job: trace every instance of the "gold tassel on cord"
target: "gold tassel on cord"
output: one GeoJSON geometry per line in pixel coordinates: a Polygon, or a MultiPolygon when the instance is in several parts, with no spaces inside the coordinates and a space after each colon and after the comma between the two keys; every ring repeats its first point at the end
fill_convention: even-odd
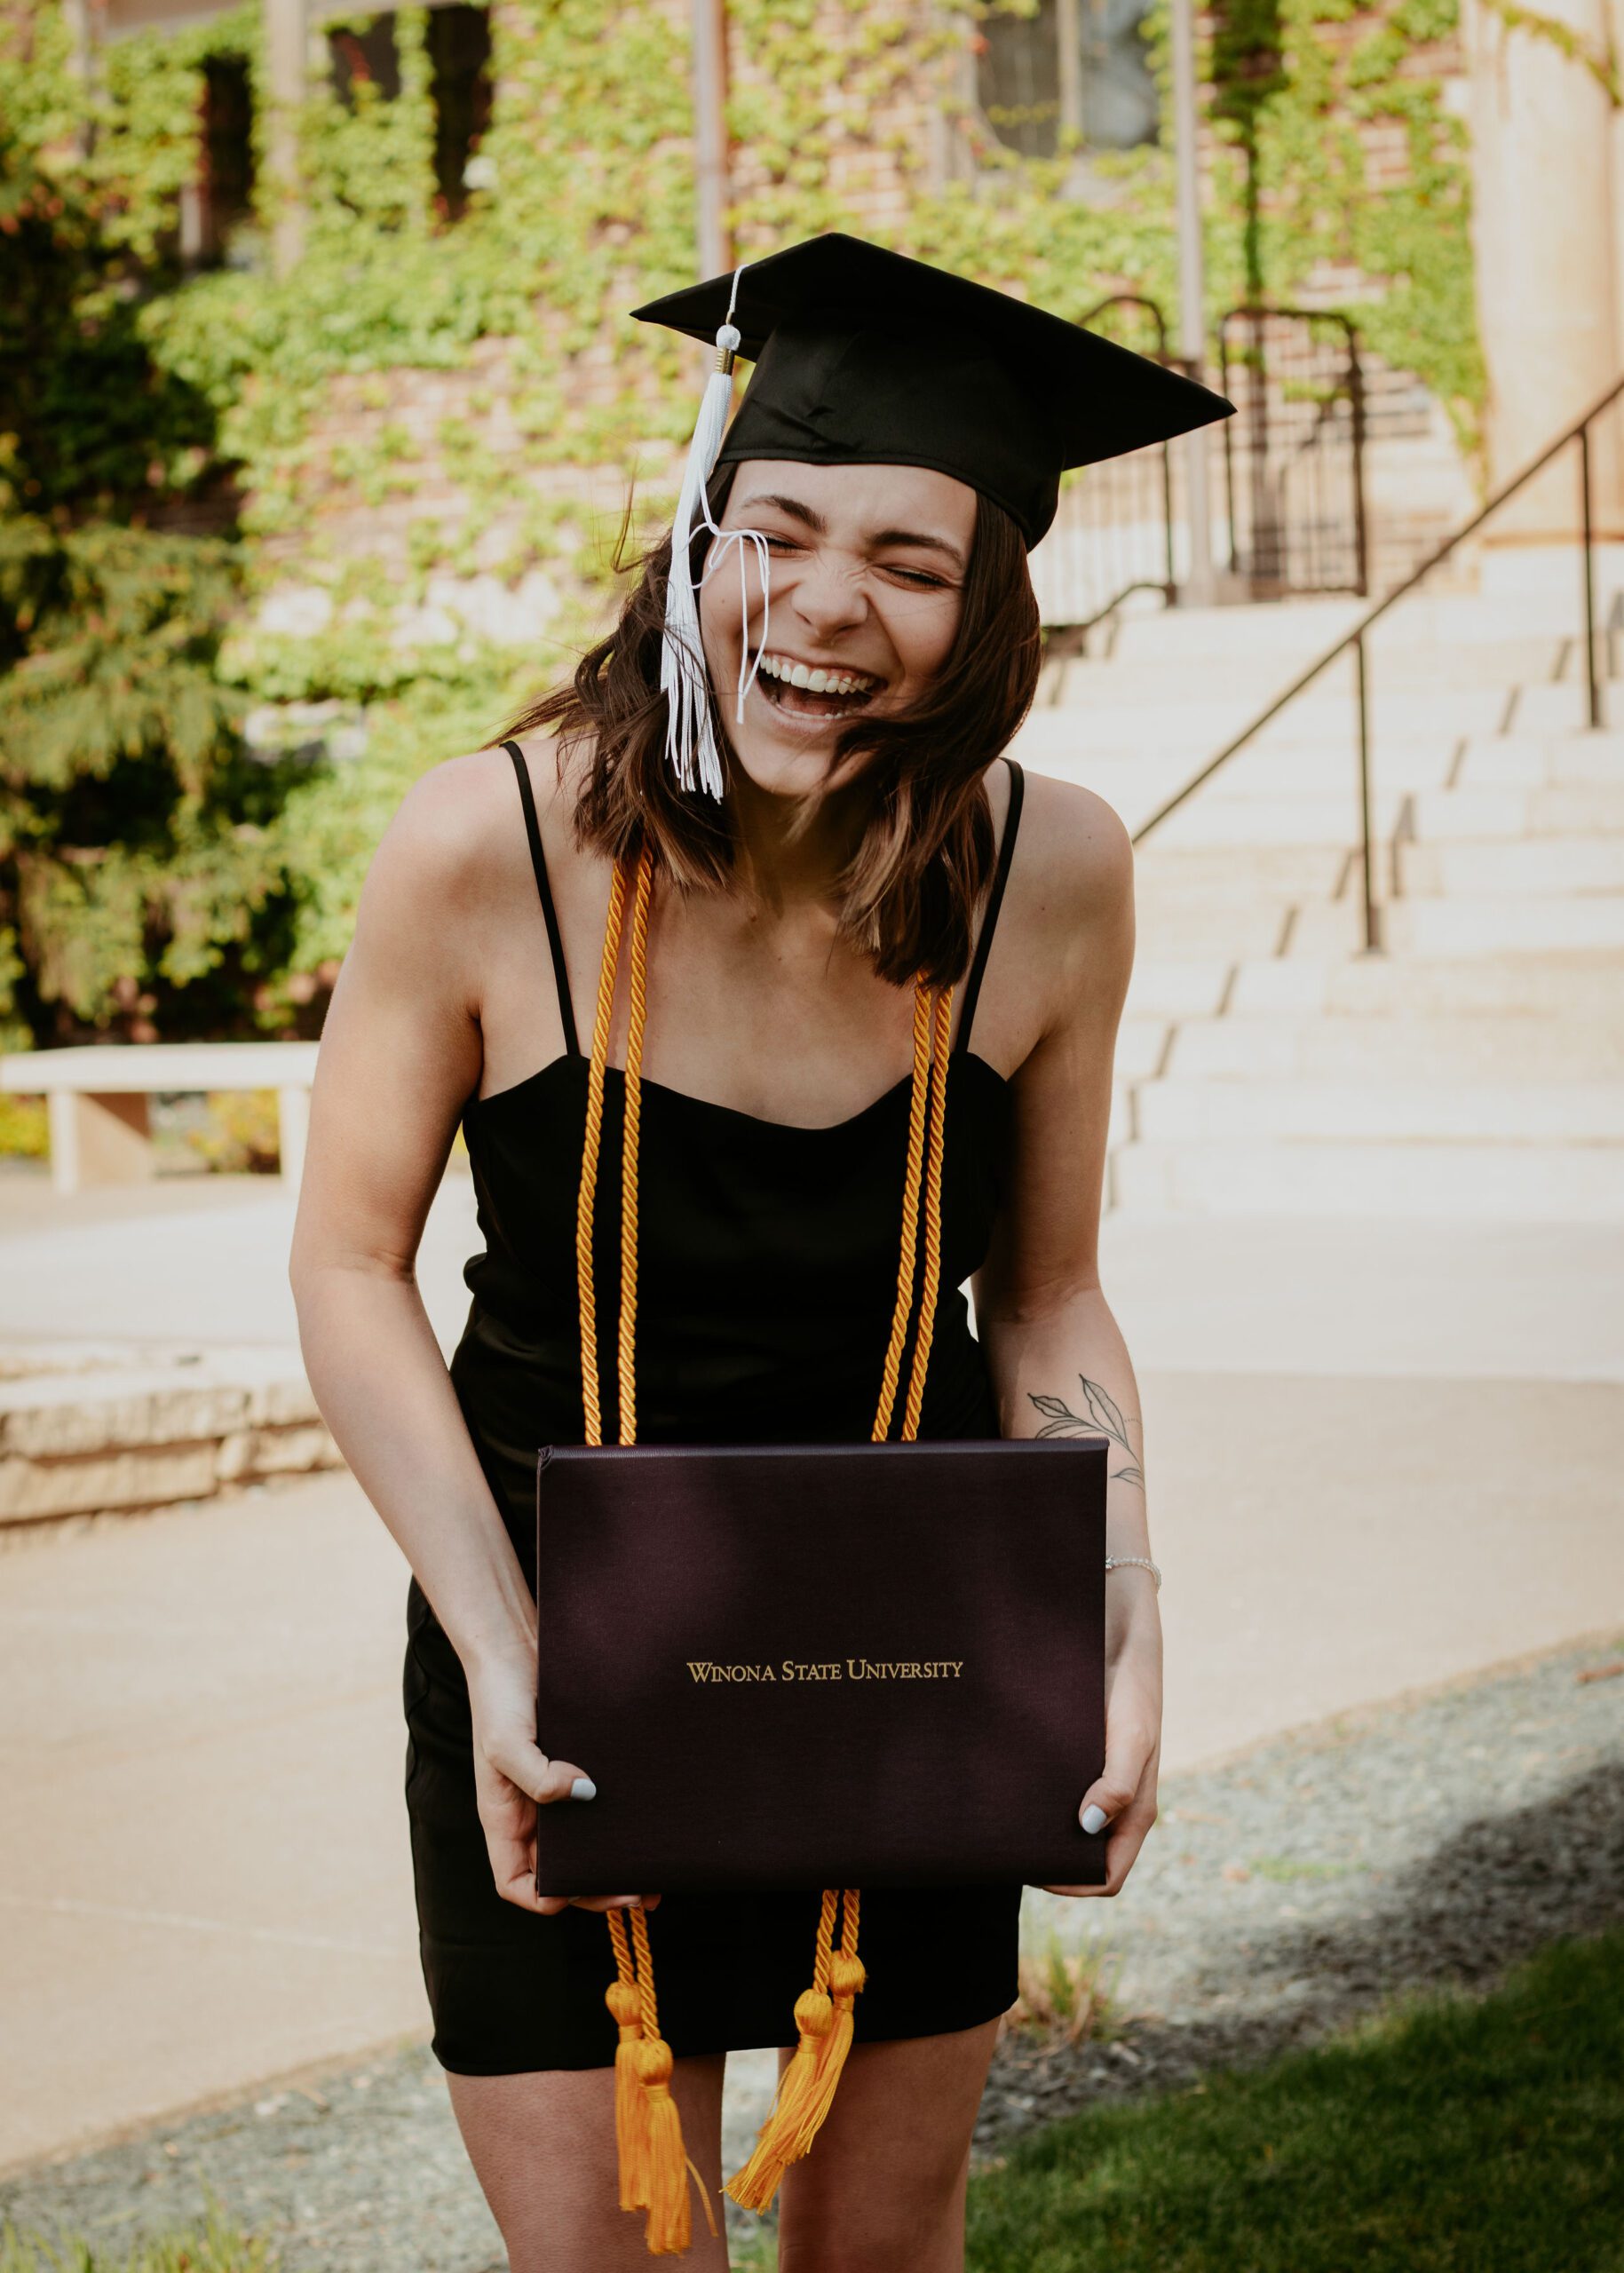
{"type": "Polygon", "coordinates": [[[760,2212],[770,2205],[788,2162],[797,2158],[787,2144],[803,2128],[803,2111],[812,2093],[833,2016],[828,1976],[838,1891],[824,1891],[817,1938],[813,1983],[796,2000],[797,2046],[781,2077],[769,2114],[758,2129],[757,2142],[746,2164],[727,2182],[724,2190],[743,2207],[760,2212]]]}
{"type": "MultiPolygon", "coordinates": [[[[646,2209],[646,2237],[650,2253],[680,2253],[690,2245],[689,2173],[698,2181],[710,2232],[718,2231],[703,2178],[685,2154],[678,2109],[669,2089],[674,2055],[659,2033],[646,1913],[631,1912],[631,1955],[624,1916],[613,1909],[606,1915],[617,1969],[605,1999],[621,2032],[615,2057],[615,2103],[619,2203],[622,2209],[646,2209]]],[[[627,896],[627,867],[618,862],[611,881],[590,1062],[585,1144],[577,1206],[576,1247],[581,1318],[584,1437],[590,1445],[603,1443],[594,1273],[593,1232],[597,1178],[601,1149],[604,1090],[627,896]]],[[[621,1303],[617,1342],[619,1442],[630,1445],[636,1437],[634,1344],[637,1301],[637,1158],[640,1121],[640,1070],[646,1005],[646,946],[653,875],[653,850],[645,842],[636,865],[630,928],[631,998],[624,1082],[621,1303]]]]}
{"type": "MultiPolygon", "coordinates": [[[[692,2242],[688,2174],[697,2180],[710,2232],[718,2230],[702,2177],[685,2151],[678,2109],[669,2089],[674,2055],[659,2031],[646,1913],[631,1911],[631,1952],[621,1913],[606,1913],[617,1968],[605,1998],[620,2031],[614,2067],[620,2206],[646,2211],[646,2240],[651,2254],[681,2254],[692,2242]]],[[[854,2002],[867,1976],[857,1952],[860,1891],[824,1890],[811,1987],[796,2000],[796,2046],[750,2158],[724,2190],[746,2208],[768,2208],[788,2165],[806,2155],[828,2113],[854,2035],[854,2002]],[[841,1946],[832,1946],[836,1908],[841,1913],[841,1946]]],[[[916,1440],[939,1287],[944,1127],[953,988],[932,996],[922,979],[915,987],[913,1070],[897,1296],[872,1435],[875,1443],[888,1440],[912,1311],[922,1211],[924,1229],[923,1276],[900,1440],[916,1440]]],[[[594,1277],[593,1226],[609,1041],[628,891],[628,869],[618,862],[611,883],[590,1063],[585,1144],[577,1206],[577,1267],[581,1316],[584,1432],[589,1445],[603,1442],[594,1277]]],[[[635,1344],[640,1073],[646,1007],[646,944],[653,877],[652,851],[646,842],[638,852],[632,887],[630,1014],[626,1052],[622,1169],[621,1300],[617,1343],[620,1443],[636,1441],[635,1344]]]]}
{"type": "Polygon", "coordinates": [[[832,1953],[829,1975],[833,2009],[830,2026],[822,2045],[811,2093],[802,2119],[800,2154],[805,2154],[829,2110],[854,2036],[854,1999],[866,1984],[866,1969],[857,1953],[860,1891],[847,1889],[844,1894],[842,1946],[832,1953]]]}
{"type": "Polygon", "coordinates": [[[648,2187],[646,2104],[637,2059],[641,2036],[639,2000],[622,1915],[613,1910],[606,1913],[617,1968],[616,1976],[606,1992],[606,2001],[618,2026],[619,2039],[615,2057],[615,2087],[614,2099],[620,2207],[627,2211],[646,2206],[648,2187]]]}
{"type": "Polygon", "coordinates": [[[692,2227],[688,2180],[690,2172],[698,2184],[711,2234],[718,2231],[702,2175],[685,2154],[679,2112],[669,2087],[674,2062],[670,2047],[659,2033],[646,1912],[639,1908],[630,1913],[636,1953],[642,2035],[634,2056],[646,2103],[646,2239],[650,2253],[681,2253],[690,2246],[692,2227]]]}

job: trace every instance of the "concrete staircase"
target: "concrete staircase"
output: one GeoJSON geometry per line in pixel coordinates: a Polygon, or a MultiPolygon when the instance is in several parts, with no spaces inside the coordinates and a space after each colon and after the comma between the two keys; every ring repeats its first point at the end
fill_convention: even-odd
{"type": "MultiPolygon", "coordinates": [[[[1153,832],[1137,852],[1137,960],[1119,1045],[1106,1204],[1137,1213],[1620,1221],[1624,1218],[1624,694],[1617,679],[1604,687],[1609,727],[1586,729],[1582,650],[1573,638],[1577,572],[1572,553],[1485,560],[1480,590],[1406,601],[1369,635],[1374,802],[1384,953],[1364,954],[1351,659],[1330,670],[1153,832]]],[[[1059,666],[1018,746],[1024,763],[1092,785],[1136,828],[1355,617],[1358,605],[1335,599],[1146,616],[1122,625],[1111,656],[1059,666]]],[[[1624,546],[1601,555],[1605,622],[1624,584],[1624,546]]]]}

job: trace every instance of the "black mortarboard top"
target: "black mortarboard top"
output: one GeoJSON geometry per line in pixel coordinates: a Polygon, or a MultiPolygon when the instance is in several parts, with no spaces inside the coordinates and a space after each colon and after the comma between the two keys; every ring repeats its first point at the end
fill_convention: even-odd
{"type": "Polygon", "coordinates": [[[842,233],[828,233],[632,310],[633,315],[710,344],[730,318],[741,336],[738,352],[757,366],[719,449],[718,463],[756,457],[812,463],[886,463],[929,466],[960,479],[1003,505],[1034,545],[1055,518],[1060,473],[1174,437],[1233,413],[1224,396],[1067,320],[960,276],[842,233]]]}

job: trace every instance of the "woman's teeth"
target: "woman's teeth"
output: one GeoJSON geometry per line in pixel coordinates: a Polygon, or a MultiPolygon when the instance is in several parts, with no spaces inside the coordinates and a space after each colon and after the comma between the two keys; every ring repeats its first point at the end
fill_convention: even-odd
{"type": "Polygon", "coordinates": [[[759,669],[764,675],[792,688],[834,697],[866,696],[881,683],[874,675],[810,667],[783,656],[764,653],[759,657],[759,669]]]}

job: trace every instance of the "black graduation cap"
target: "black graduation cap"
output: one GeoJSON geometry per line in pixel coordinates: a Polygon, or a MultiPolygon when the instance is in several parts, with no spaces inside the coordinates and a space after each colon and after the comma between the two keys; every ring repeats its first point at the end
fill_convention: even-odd
{"type": "Polygon", "coordinates": [[[886,463],[926,465],[959,479],[1003,506],[1034,545],[1055,518],[1060,473],[1176,436],[1233,413],[1224,396],[1066,319],[967,279],[843,233],[828,233],[635,309],[631,313],[709,344],[729,322],[739,336],[735,351],[757,365],[716,463],[772,457],[808,463],[886,463]]]}

